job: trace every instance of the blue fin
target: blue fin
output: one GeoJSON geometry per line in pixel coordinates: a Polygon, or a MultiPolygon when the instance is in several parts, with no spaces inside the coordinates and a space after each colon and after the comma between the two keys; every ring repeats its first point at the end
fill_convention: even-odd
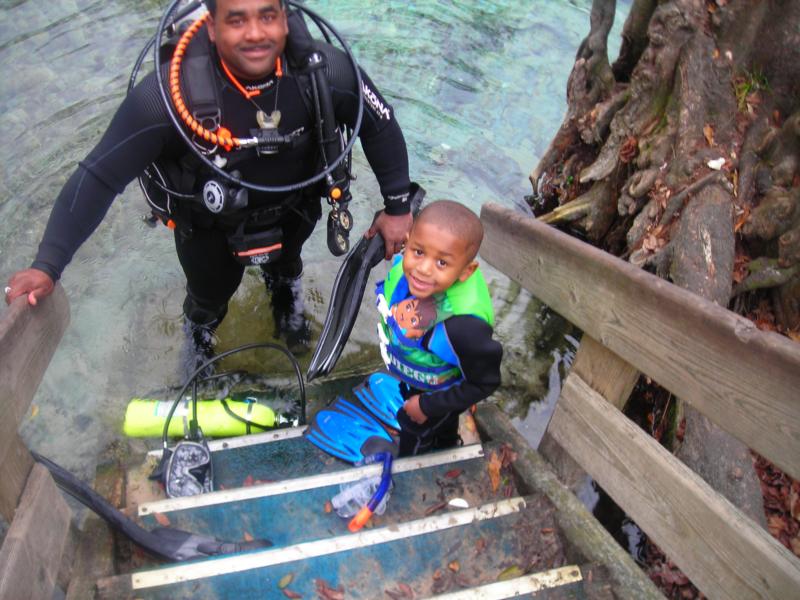
{"type": "Polygon", "coordinates": [[[370,413],[391,428],[399,430],[400,426],[396,416],[405,401],[400,392],[400,381],[387,373],[379,372],[371,375],[365,382],[354,389],[356,396],[370,413]]]}
{"type": "Polygon", "coordinates": [[[305,438],[327,453],[351,463],[356,463],[371,454],[388,451],[395,455],[398,449],[392,437],[375,419],[352,403],[339,396],[330,406],[319,411],[314,417],[304,433],[305,438]]]}

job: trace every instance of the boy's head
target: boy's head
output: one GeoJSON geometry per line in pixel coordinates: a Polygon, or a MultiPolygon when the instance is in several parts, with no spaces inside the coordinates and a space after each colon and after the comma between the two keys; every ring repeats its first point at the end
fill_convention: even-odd
{"type": "Polygon", "coordinates": [[[417,216],[408,237],[403,258],[403,270],[409,285],[410,292],[418,298],[425,298],[448,289],[457,281],[466,281],[479,265],[475,260],[483,237],[483,228],[478,218],[471,210],[459,203],[449,200],[440,200],[427,205],[417,216]]]}

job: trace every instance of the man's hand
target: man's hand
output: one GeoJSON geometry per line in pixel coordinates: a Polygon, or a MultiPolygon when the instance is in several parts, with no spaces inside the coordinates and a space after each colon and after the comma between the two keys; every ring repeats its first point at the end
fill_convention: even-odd
{"type": "Polygon", "coordinates": [[[5,299],[8,305],[16,298],[27,294],[27,300],[30,305],[35,306],[39,300],[49,295],[54,290],[54,282],[49,275],[42,271],[34,268],[31,268],[16,272],[12,275],[6,288],[5,299]]]}
{"type": "Polygon", "coordinates": [[[419,401],[420,401],[420,394],[409,397],[404,403],[402,407],[411,420],[418,424],[424,424],[427,420],[427,416],[422,412],[419,401]]]}
{"type": "Polygon", "coordinates": [[[366,239],[370,239],[378,233],[382,234],[385,244],[385,259],[388,260],[395,254],[401,251],[410,231],[413,220],[412,214],[408,213],[404,215],[387,215],[384,211],[380,211],[371,226],[365,234],[366,239]]]}

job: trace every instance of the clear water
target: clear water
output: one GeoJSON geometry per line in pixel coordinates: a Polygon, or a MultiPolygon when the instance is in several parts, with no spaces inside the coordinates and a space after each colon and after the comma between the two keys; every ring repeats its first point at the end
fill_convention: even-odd
{"type": "MultiPolygon", "coordinates": [[[[477,211],[488,200],[515,207],[530,190],[527,178],[561,121],[565,107],[565,86],[578,44],[588,31],[590,0],[316,0],[307,4],[337,25],[350,42],[356,56],[397,111],[409,147],[412,177],[427,189],[429,198],[453,197],[477,211]]],[[[178,381],[178,355],[184,282],[167,229],[150,230],[141,221],[145,206],[135,183],[112,206],[102,225],[78,253],[62,279],[71,304],[72,320],[22,427],[23,436],[32,447],[88,478],[107,444],[120,437],[124,409],[130,398],[178,381]]],[[[55,196],[73,168],[95,143],[123,96],[133,61],[154,30],[165,2],[148,0],[0,0],[0,126],[5,142],[0,149],[3,185],[0,194],[0,280],[31,262],[55,196]]],[[[559,365],[570,359],[574,346],[565,335],[570,327],[494,269],[486,268],[498,315],[497,334],[506,346],[505,384],[498,396],[530,441],[537,444],[559,386],[559,365]]],[[[269,312],[258,276],[248,273],[219,332],[221,348],[272,339],[269,312]]],[[[304,251],[307,306],[318,333],[338,262],[326,250],[324,227],[320,225],[304,251]]],[[[361,374],[380,365],[373,337],[375,317],[368,298],[336,377],[361,374]]],[[[364,230],[380,202],[376,184],[359,149],[355,157],[358,178],[354,186],[355,234],[364,230]]],[[[320,402],[344,385],[341,381],[311,387],[312,402],[320,402]]],[[[286,365],[262,355],[251,362],[286,376],[286,365]]]]}

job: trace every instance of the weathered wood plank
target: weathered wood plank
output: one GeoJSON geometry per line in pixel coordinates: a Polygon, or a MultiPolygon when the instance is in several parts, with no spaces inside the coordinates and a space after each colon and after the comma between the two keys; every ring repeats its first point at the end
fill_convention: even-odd
{"type": "MultiPolygon", "coordinates": [[[[624,407],[639,377],[638,370],[599,343],[588,335],[584,333],[574,360],[571,371],[576,373],[594,389],[613,405],[620,409],[624,407]]],[[[568,452],[546,431],[538,448],[539,452],[547,458],[561,481],[576,494],[585,484],[587,477],[585,470],[572,459],[568,452]]]]}
{"type": "Polygon", "coordinates": [[[9,523],[13,520],[16,508],[25,488],[29,475],[34,463],[32,456],[16,431],[10,434],[10,439],[6,441],[4,453],[0,455],[0,513],[9,523]]]}
{"type": "Polygon", "coordinates": [[[62,554],[69,541],[71,515],[70,510],[46,468],[38,464],[33,468],[15,517],[7,533],[0,555],[0,598],[25,598],[51,600],[61,564],[62,554]]]}
{"type": "Polygon", "coordinates": [[[518,282],[597,341],[708,416],[711,420],[762,454],[795,478],[800,478],[800,345],[778,334],[759,331],[752,322],[615,257],[515,211],[489,203],[480,211],[486,234],[481,250],[482,258],[518,282]]]}
{"type": "Polygon", "coordinates": [[[793,597],[800,588],[800,560],[710,487],[698,476],[607,402],[576,374],[569,374],[549,428],[554,438],[569,451],[625,512],[641,526],[706,595],[712,598],[753,599],[793,597]]]}
{"type": "MultiPolygon", "coordinates": [[[[479,405],[475,418],[483,438],[509,444],[517,454],[517,458],[511,465],[519,480],[518,487],[526,493],[539,492],[545,494],[557,509],[556,517],[561,530],[572,546],[580,552],[584,559],[603,565],[608,569],[615,582],[614,591],[616,597],[625,600],[658,600],[664,597],[633,560],[629,553],[620,546],[576,497],[558,479],[542,456],[531,447],[506,416],[496,405],[484,402],[479,405]]],[[[572,556],[571,560],[583,560],[572,556]]]]}
{"type": "Polygon", "coordinates": [[[36,307],[30,307],[24,297],[17,298],[0,316],[0,410],[4,417],[0,422],[0,442],[11,431],[15,432],[21,419],[26,413],[46,369],[69,322],[69,305],[62,286],[58,284],[51,295],[41,300],[36,307]]]}

